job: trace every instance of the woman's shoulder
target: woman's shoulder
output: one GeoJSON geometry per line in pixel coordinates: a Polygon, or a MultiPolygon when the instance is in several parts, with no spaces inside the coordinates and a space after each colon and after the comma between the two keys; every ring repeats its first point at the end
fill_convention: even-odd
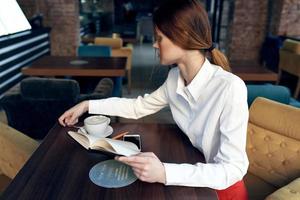
{"type": "Polygon", "coordinates": [[[216,65],[212,65],[216,68],[217,68],[215,75],[214,73],[214,78],[219,81],[220,81],[228,86],[226,87],[239,87],[246,88],[245,82],[239,77],[236,75],[223,69],[222,67],[216,65]]]}
{"type": "Polygon", "coordinates": [[[173,80],[177,80],[178,78],[179,73],[180,75],[179,68],[177,67],[173,67],[169,70],[168,75],[167,81],[168,79],[168,81],[173,80]]]}
{"type": "Polygon", "coordinates": [[[169,76],[172,75],[178,75],[179,73],[179,69],[176,65],[175,67],[172,67],[169,71],[169,76]]]}

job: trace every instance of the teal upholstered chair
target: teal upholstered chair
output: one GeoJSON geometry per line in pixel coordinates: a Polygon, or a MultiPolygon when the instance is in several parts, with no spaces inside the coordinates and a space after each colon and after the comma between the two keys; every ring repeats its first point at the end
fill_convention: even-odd
{"type": "Polygon", "coordinates": [[[75,80],[69,79],[43,78],[32,77],[21,80],[20,85],[8,91],[0,100],[0,104],[6,114],[9,126],[10,126],[34,139],[43,139],[50,129],[56,123],[59,116],[72,106],[84,100],[91,99],[98,99],[110,97],[112,92],[113,84],[112,79],[103,78],[98,84],[94,92],[89,94],[81,94],[79,86],[75,80]]]}
{"type": "Polygon", "coordinates": [[[248,95],[248,102],[249,108],[252,103],[257,97],[262,97],[276,101],[282,103],[297,107],[299,107],[300,109],[300,102],[299,102],[293,98],[291,96],[290,90],[286,87],[284,86],[268,84],[258,85],[253,85],[249,84],[247,85],[248,95]]]}
{"type": "Polygon", "coordinates": [[[93,45],[85,45],[83,46],[79,46],[78,49],[78,56],[93,57],[110,57],[111,55],[111,47],[107,46],[93,45]]]}
{"type": "MultiPolygon", "coordinates": [[[[111,48],[110,46],[98,45],[84,45],[78,47],[78,56],[89,57],[110,57],[111,55],[111,48]]],[[[85,93],[87,93],[94,90],[95,85],[96,85],[99,80],[100,79],[94,78],[86,78],[82,77],[78,79],[76,79],[80,84],[82,89],[86,90],[85,93]]],[[[112,78],[114,82],[114,88],[112,94],[112,96],[120,97],[122,93],[122,77],[115,77],[113,78],[112,78]]]]}

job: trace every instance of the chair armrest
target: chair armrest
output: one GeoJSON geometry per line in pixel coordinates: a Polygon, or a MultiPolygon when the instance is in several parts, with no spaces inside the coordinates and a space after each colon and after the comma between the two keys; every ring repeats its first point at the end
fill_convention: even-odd
{"type": "Polygon", "coordinates": [[[79,102],[85,100],[100,99],[107,98],[112,96],[113,88],[114,88],[114,84],[112,80],[113,79],[108,78],[104,78],[100,80],[95,89],[93,93],[89,94],[81,94],[79,98],[79,102]]]}
{"type": "Polygon", "coordinates": [[[298,178],[293,181],[285,186],[282,187],[274,192],[268,196],[267,195],[266,200],[299,200],[300,198],[300,178],[298,178]]]}
{"type": "Polygon", "coordinates": [[[94,100],[107,98],[112,96],[109,96],[98,93],[93,93],[89,94],[81,94],[78,101],[79,102],[86,100],[94,100]]]}
{"type": "Polygon", "coordinates": [[[39,144],[38,142],[34,140],[20,132],[0,122],[0,150],[0,171],[8,177],[13,179],[18,172],[23,166],[32,154],[35,151],[39,144]]]}

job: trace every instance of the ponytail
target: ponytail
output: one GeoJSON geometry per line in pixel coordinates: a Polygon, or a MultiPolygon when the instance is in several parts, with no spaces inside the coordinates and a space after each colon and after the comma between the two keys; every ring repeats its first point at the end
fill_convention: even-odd
{"type": "Polygon", "coordinates": [[[231,72],[231,68],[230,68],[228,60],[226,56],[219,50],[215,48],[214,48],[210,51],[209,51],[211,54],[211,59],[212,63],[220,66],[225,70],[231,72]]]}

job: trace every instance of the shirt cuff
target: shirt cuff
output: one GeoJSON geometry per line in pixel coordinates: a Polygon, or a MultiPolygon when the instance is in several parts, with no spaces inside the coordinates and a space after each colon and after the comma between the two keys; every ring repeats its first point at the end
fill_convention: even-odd
{"type": "Polygon", "coordinates": [[[98,102],[102,100],[89,100],[89,108],[88,110],[89,114],[96,114],[100,113],[100,109],[102,107],[98,104],[101,104],[98,102]]]}
{"type": "Polygon", "coordinates": [[[167,163],[163,163],[164,167],[165,167],[166,181],[165,185],[181,185],[183,180],[181,179],[184,177],[181,177],[180,172],[181,170],[182,172],[182,166],[178,165],[180,164],[167,163]]]}

